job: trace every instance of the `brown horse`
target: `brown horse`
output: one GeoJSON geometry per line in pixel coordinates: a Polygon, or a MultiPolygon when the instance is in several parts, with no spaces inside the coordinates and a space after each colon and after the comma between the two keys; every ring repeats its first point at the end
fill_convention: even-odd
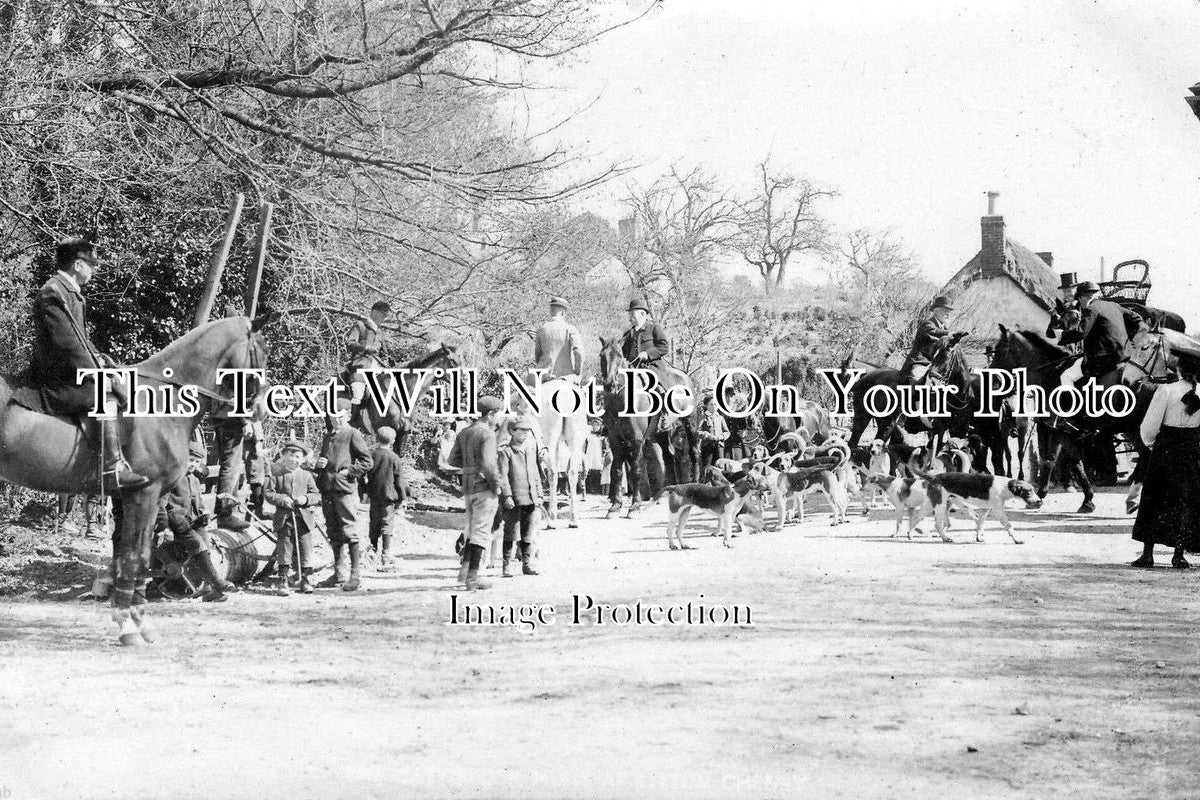
{"type": "MultiPolygon", "coordinates": [[[[670,452],[674,455],[673,480],[682,483],[694,480],[693,442],[695,438],[692,418],[698,411],[698,403],[694,404],[692,416],[676,419],[659,414],[649,415],[647,406],[641,405],[635,410],[642,413],[624,417],[617,412],[624,410],[624,392],[628,375],[621,370],[631,367],[622,354],[618,338],[600,337],[600,376],[604,391],[604,412],[605,428],[613,458],[610,475],[610,507],[605,518],[611,518],[621,507],[620,491],[622,476],[626,475],[632,498],[627,518],[640,510],[642,481],[648,450],[653,457],[656,469],[649,482],[650,496],[654,496],[662,486],[665,467],[659,460],[663,452],[670,452]],[[663,443],[655,445],[661,437],[663,443]]],[[[680,373],[682,382],[696,394],[688,379],[680,373]]]]}
{"type": "MultiPolygon", "coordinates": [[[[209,322],[178,339],[156,355],[135,366],[142,384],[199,387],[199,410],[192,416],[121,418],[121,433],[124,452],[133,469],[151,480],[141,489],[123,491],[113,500],[119,511],[112,566],[114,579],[113,618],[118,625],[120,642],[131,646],[154,638],[143,616],[153,530],[160,492],[177,482],[187,468],[189,443],[198,424],[215,402],[227,402],[219,392],[216,370],[265,367],[266,348],[259,330],[267,318],[252,322],[244,316],[209,322]],[[174,371],[168,378],[162,375],[166,368],[174,371]]],[[[13,386],[7,376],[0,376],[0,478],[35,490],[63,494],[83,494],[94,490],[100,458],[75,419],[41,414],[12,403],[13,386]]]]}
{"type": "MultiPolygon", "coordinates": [[[[407,437],[413,428],[412,415],[404,415],[398,403],[393,400],[382,413],[371,399],[369,389],[364,398],[364,413],[360,429],[366,434],[370,434],[384,426],[390,427],[397,432],[393,448],[398,455],[403,455],[407,437]]],[[[401,369],[413,370],[424,369],[453,369],[459,365],[457,349],[441,343],[433,350],[404,365],[401,369]]],[[[404,375],[403,379],[412,403],[414,412],[421,397],[436,379],[428,377],[418,385],[418,377],[410,373],[404,375]]],[[[388,397],[393,379],[392,373],[378,373],[378,385],[384,396],[388,397]]]]}

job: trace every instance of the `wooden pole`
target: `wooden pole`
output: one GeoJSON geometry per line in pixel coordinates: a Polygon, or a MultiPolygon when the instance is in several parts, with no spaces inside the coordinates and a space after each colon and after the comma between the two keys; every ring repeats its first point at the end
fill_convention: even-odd
{"type": "Polygon", "coordinates": [[[232,200],[230,210],[227,216],[223,236],[211,258],[203,292],[193,320],[193,327],[199,327],[208,321],[230,250],[234,233],[244,204],[244,195],[238,192],[232,200]]]}
{"type": "Polygon", "coordinates": [[[253,259],[246,283],[243,306],[247,317],[254,318],[257,312],[258,299],[266,252],[270,237],[270,230],[273,211],[273,203],[264,203],[260,206],[258,230],[255,243],[253,259]]]}

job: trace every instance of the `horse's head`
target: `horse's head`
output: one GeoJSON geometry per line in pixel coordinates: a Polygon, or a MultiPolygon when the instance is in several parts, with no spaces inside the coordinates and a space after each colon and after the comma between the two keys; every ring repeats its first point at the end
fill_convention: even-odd
{"type": "Polygon", "coordinates": [[[1129,343],[1128,356],[1122,368],[1121,383],[1133,387],[1146,380],[1156,383],[1166,382],[1173,377],[1171,360],[1168,350],[1169,339],[1180,334],[1167,329],[1155,329],[1143,325],[1129,343]]]}
{"type": "Polygon", "coordinates": [[[1045,334],[1047,338],[1055,338],[1055,331],[1063,332],[1080,330],[1082,319],[1082,311],[1077,300],[1065,301],[1061,298],[1055,298],[1055,306],[1050,312],[1050,319],[1045,334]]]}
{"type": "Polygon", "coordinates": [[[606,390],[611,391],[618,386],[620,378],[620,370],[628,366],[621,349],[619,341],[616,337],[610,337],[600,336],[600,351],[599,355],[600,373],[600,378],[606,390]]]}

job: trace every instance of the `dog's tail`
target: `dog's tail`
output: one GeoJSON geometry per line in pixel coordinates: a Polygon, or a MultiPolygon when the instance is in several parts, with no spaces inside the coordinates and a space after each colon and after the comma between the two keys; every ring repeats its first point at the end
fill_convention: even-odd
{"type": "Polygon", "coordinates": [[[664,494],[676,488],[677,485],[664,485],[654,496],[650,502],[655,504],[660,501],[664,494]]]}

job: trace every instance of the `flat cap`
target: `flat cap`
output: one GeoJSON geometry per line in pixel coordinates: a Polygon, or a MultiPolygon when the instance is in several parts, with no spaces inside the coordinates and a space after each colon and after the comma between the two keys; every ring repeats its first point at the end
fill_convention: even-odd
{"type": "Polygon", "coordinates": [[[202,444],[195,441],[191,441],[188,450],[189,456],[202,459],[202,460],[207,458],[207,448],[202,444]]]}
{"type": "Polygon", "coordinates": [[[510,430],[516,430],[520,429],[532,431],[534,430],[534,423],[528,416],[523,416],[516,419],[510,426],[510,430]]]}
{"type": "Polygon", "coordinates": [[[550,299],[549,304],[552,308],[556,306],[565,310],[569,309],[569,302],[560,296],[552,296],[550,299]]]}
{"type": "Polygon", "coordinates": [[[484,396],[479,399],[478,404],[480,412],[484,414],[501,410],[503,403],[497,398],[493,396],[484,396]]]}
{"type": "Polygon", "coordinates": [[[950,301],[949,298],[943,295],[935,297],[931,306],[931,311],[940,308],[944,308],[948,310],[953,310],[953,306],[950,301]]]}
{"type": "Polygon", "coordinates": [[[295,439],[289,439],[282,447],[280,452],[283,453],[289,451],[297,451],[301,453],[306,457],[310,455],[310,450],[307,445],[300,441],[295,439]]]}
{"type": "Polygon", "coordinates": [[[93,264],[103,264],[99,256],[97,246],[92,242],[83,238],[71,238],[61,241],[56,248],[56,264],[59,269],[71,264],[76,260],[83,260],[93,264]]]}
{"type": "Polygon", "coordinates": [[[640,310],[650,313],[650,308],[646,300],[640,298],[636,298],[630,301],[628,309],[629,311],[640,310]]]}

